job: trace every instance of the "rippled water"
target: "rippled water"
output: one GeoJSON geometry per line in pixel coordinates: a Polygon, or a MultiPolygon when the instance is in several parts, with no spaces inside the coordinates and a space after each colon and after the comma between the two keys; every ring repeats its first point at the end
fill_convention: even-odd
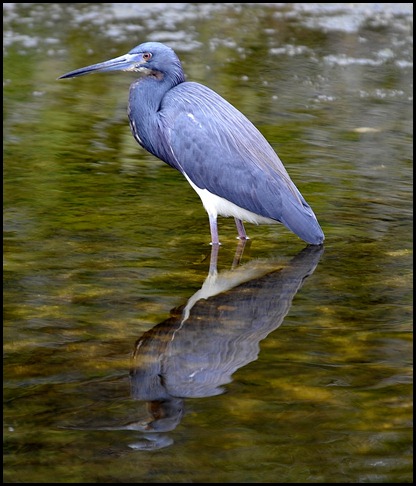
{"type": "Polygon", "coordinates": [[[4,480],[15,482],[412,482],[412,401],[413,49],[412,4],[153,4],[4,4],[4,480]],[[215,273],[207,217],[198,197],[180,175],[142,150],[131,136],[126,114],[128,90],[134,74],[111,73],[58,82],[55,78],[68,71],[120,55],[147,39],[164,42],[177,50],[189,80],[205,83],[239,108],[266,136],[317,215],[326,236],[325,249],[311,249],[283,227],[245,226],[251,238],[244,250],[237,245],[233,220],[219,220],[222,243],[215,273]]]}

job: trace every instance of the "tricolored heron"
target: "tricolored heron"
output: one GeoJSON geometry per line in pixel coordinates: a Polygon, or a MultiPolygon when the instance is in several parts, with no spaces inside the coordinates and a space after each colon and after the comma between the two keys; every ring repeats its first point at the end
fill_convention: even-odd
{"type": "Polygon", "coordinates": [[[242,220],[257,224],[266,223],[281,223],[309,244],[319,245],[324,241],[324,235],[313,211],[292,181],[278,156],[258,129],[239,111],[214,91],[199,83],[186,81],[180,60],[171,48],[159,42],[146,42],[136,47],[126,54],[104,62],[78,69],[62,75],[59,79],[75,77],[96,72],[121,70],[140,72],[143,76],[131,84],[128,108],[128,115],[132,132],[138,143],[146,150],[182,173],[200,197],[209,217],[212,245],[219,245],[217,215],[235,218],[239,239],[248,239],[242,220]]]}

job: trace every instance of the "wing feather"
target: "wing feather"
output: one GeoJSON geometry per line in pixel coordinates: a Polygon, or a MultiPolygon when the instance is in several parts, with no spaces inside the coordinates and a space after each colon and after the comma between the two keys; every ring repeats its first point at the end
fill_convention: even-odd
{"type": "Polygon", "coordinates": [[[174,87],[165,97],[161,107],[159,120],[164,139],[163,143],[166,162],[175,167],[187,176],[196,186],[226,199],[247,210],[283,223],[301,237],[308,225],[312,225],[315,233],[322,233],[313,211],[295,186],[278,156],[258,129],[238,110],[212,90],[198,83],[186,82],[174,87]]]}

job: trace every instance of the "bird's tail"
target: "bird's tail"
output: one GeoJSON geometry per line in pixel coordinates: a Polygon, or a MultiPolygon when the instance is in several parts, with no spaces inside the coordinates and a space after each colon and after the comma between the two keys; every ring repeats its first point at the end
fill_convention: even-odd
{"type": "Polygon", "coordinates": [[[290,200],[290,204],[285,205],[281,221],[285,226],[306,242],[310,244],[317,245],[322,244],[325,238],[323,232],[313,211],[309,205],[299,193],[301,204],[296,199],[290,200]]]}

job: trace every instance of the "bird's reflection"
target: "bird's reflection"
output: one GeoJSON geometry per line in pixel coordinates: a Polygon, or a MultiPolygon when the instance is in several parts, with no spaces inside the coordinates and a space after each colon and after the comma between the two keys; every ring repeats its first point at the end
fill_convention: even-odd
{"type": "MultiPolygon", "coordinates": [[[[133,363],[130,375],[132,398],[147,402],[148,419],[127,425],[127,429],[143,431],[143,437],[130,447],[137,449],[156,449],[170,445],[174,441],[165,433],[175,429],[184,414],[184,399],[205,397],[217,395],[224,391],[223,386],[231,381],[236,370],[257,359],[260,341],[279,326],[288,312],[294,297],[306,278],[313,273],[323,252],[323,246],[307,246],[285,266],[271,260],[253,261],[243,266],[236,266],[230,271],[217,273],[218,246],[213,246],[209,273],[202,287],[190,298],[185,306],[173,310],[170,317],[142,335],[136,342],[133,357],[133,363]]],[[[235,265],[242,251],[241,245],[237,250],[235,265]]]]}

